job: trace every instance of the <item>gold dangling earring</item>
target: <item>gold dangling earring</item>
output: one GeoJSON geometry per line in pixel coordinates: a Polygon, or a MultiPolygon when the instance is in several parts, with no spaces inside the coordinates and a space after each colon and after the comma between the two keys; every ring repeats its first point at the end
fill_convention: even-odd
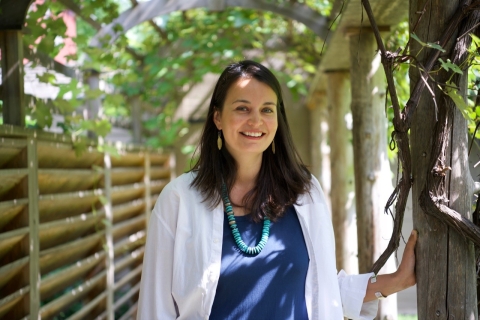
{"type": "Polygon", "coordinates": [[[219,129],[218,133],[217,144],[218,150],[221,150],[222,146],[221,132],[219,129]]]}
{"type": "Polygon", "coordinates": [[[272,151],[274,155],[275,153],[275,144],[273,140],[272,142],[272,151]]]}

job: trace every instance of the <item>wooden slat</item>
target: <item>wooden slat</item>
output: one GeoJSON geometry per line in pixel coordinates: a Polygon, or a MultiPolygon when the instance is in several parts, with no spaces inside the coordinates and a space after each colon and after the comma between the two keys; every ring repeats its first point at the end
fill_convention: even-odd
{"type": "Polygon", "coordinates": [[[115,256],[119,256],[125,253],[125,252],[134,250],[139,247],[145,244],[146,240],[146,231],[142,230],[131,235],[127,238],[120,241],[114,245],[114,252],[115,256]]]}
{"type": "Polygon", "coordinates": [[[133,234],[138,231],[141,230],[145,229],[145,218],[146,218],[144,214],[141,215],[136,217],[125,221],[115,225],[113,229],[113,237],[115,241],[125,236],[133,234]]]}
{"type": "Polygon", "coordinates": [[[29,257],[25,257],[18,260],[4,266],[0,268],[0,289],[14,277],[20,273],[24,267],[28,264],[29,260],[29,257]]]}
{"type": "Polygon", "coordinates": [[[162,180],[160,181],[152,181],[151,184],[151,193],[154,194],[159,194],[167,184],[169,182],[166,180],[162,180]]]}
{"type": "MultiPolygon", "coordinates": [[[[55,143],[67,143],[72,145],[72,135],[67,135],[59,133],[49,132],[41,130],[37,130],[29,128],[24,128],[17,126],[6,124],[2,124],[4,125],[0,125],[0,137],[17,138],[23,138],[32,137],[38,139],[42,144],[55,143]]],[[[95,147],[96,143],[94,140],[89,139],[85,137],[78,136],[75,138],[77,142],[83,142],[88,146],[92,146],[95,148],[93,150],[98,152],[95,147]]]]}
{"type": "Polygon", "coordinates": [[[104,300],[106,299],[106,292],[102,292],[101,294],[96,297],[86,305],[82,307],[82,309],[77,312],[67,319],[70,320],[79,320],[86,319],[86,316],[99,304],[104,300]]]}
{"type": "MultiPolygon", "coordinates": [[[[28,173],[28,169],[3,169],[1,170],[0,171],[0,182],[1,180],[0,189],[0,197],[4,196],[5,194],[20,183],[22,179],[26,177],[28,173]]],[[[6,199],[9,200],[11,199],[6,199]]]]}
{"type": "Polygon", "coordinates": [[[138,309],[138,303],[136,303],[132,305],[126,313],[121,316],[118,320],[128,320],[135,319],[138,309]]]}
{"type": "Polygon", "coordinates": [[[98,187],[100,179],[102,178],[102,174],[95,170],[79,169],[68,169],[64,170],[56,169],[40,169],[38,172],[38,176],[39,190],[41,195],[90,190],[98,187]]]}
{"type": "Polygon", "coordinates": [[[129,254],[115,262],[115,273],[118,273],[127,267],[143,259],[143,257],[145,249],[146,248],[142,247],[130,252],[129,254]]]}
{"type": "Polygon", "coordinates": [[[105,252],[101,252],[95,254],[72,265],[66,268],[59,272],[56,272],[45,277],[41,279],[40,286],[40,292],[42,299],[47,299],[56,293],[61,291],[82,277],[100,263],[104,262],[105,256],[105,252]]]}
{"type": "Polygon", "coordinates": [[[27,235],[29,231],[29,227],[24,227],[26,228],[23,228],[7,232],[0,234],[0,259],[11,250],[27,235]]]}
{"type": "Polygon", "coordinates": [[[104,210],[100,210],[93,213],[85,214],[52,222],[45,223],[40,225],[39,235],[40,239],[40,246],[42,250],[44,250],[63,243],[73,240],[90,233],[103,228],[103,224],[101,224],[101,219],[103,219],[105,215],[104,210]]]}
{"type": "Polygon", "coordinates": [[[99,202],[99,198],[103,195],[103,191],[98,189],[91,191],[82,191],[71,193],[52,195],[48,195],[40,196],[39,201],[40,222],[43,223],[64,218],[75,216],[84,213],[92,211],[92,207],[94,204],[99,202]]]}
{"type": "Polygon", "coordinates": [[[74,241],[45,250],[40,253],[40,268],[41,274],[45,274],[57,268],[74,262],[87,256],[97,247],[101,246],[104,235],[104,231],[100,231],[92,235],[78,239],[74,241]]]}
{"type": "Polygon", "coordinates": [[[139,200],[135,200],[125,204],[120,205],[113,207],[113,223],[117,223],[136,215],[137,215],[143,211],[146,203],[141,199],[139,200]]]}
{"type": "Polygon", "coordinates": [[[29,286],[27,286],[20,289],[6,297],[1,300],[0,301],[0,318],[3,319],[3,316],[7,313],[20,301],[29,293],[29,286]]]}
{"type": "Polygon", "coordinates": [[[11,139],[3,137],[0,137],[0,168],[4,166],[20,154],[20,153],[26,146],[26,139],[11,139]]]}
{"type": "Polygon", "coordinates": [[[170,168],[158,167],[151,167],[150,172],[150,177],[152,181],[155,180],[165,179],[169,179],[171,174],[170,168]]]}
{"type": "Polygon", "coordinates": [[[116,205],[137,199],[142,197],[145,187],[143,183],[135,183],[137,184],[128,185],[117,187],[112,187],[112,205],[116,205]]]}
{"type": "Polygon", "coordinates": [[[77,156],[71,144],[56,142],[43,142],[38,144],[39,168],[54,168],[58,169],[65,168],[73,168],[77,169],[84,168],[90,169],[94,166],[102,166],[103,158],[103,154],[93,147],[89,147],[79,156],[77,156]]]}
{"type": "Polygon", "coordinates": [[[134,269],[130,271],[127,275],[123,277],[118,281],[116,282],[114,286],[114,290],[117,291],[123,286],[133,279],[134,278],[140,275],[142,271],[142,265],[139,265],[134,269]]]}
{"type": "Polygon", "coordinates": [[[134,167],[132,168],[116,168],[112,169],[112,185],[115,186],[121,185],[130,184],[141,182],[143,181],[144,171],[143,167],[138,168],[134,167]]]}
{"type": "Polygon", "coordinates": [[[0,230],[1,230],[23,210],[28,202],[28,199],[16,199],[14,200],[0,202],[0,230]]]}
{"type": "Polygon", "coordinates": [[[112,168],[117,167],[143,167],[144,152],[140,151],[136,153],[124,153],[119,157],[113,157],[111,158],[112,162],[112,168]]]}
{"type": "Polygon", "coordinates": [[[166,154],[162,154],[151,152],[150,153],[150,162],[152,166],[164,166],[168,167],[169,165],[168,160],[169,162],[170,155],[166,154]]]}
{"type": "Polygon", "coordinates": [[[117,309],[121,306],[129,299],[135,294],[139,292],[140,284],[141,283],[138,283],[133,287],[124,295],[118,300],[115,303],[114,307],[115,311],[117,309]]]}
{"type": "Polygon", "coordinates": [[[40,314],[42,319],[48,319],[53,317],[59,312],[64,309],[69,305],[76,301],[80,300],[84,297],[101,282],[105,282],[105,271],[104,271],[92,278],[84,282],[80,285],[56,299],[43,306],[40,310],[40,314]]]}

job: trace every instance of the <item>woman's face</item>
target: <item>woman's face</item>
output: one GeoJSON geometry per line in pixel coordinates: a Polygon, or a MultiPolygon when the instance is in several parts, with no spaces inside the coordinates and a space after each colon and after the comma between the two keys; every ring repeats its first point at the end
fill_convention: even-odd
{"type": "Polygon", "coordinates": [[[253,78],[241,78],[228,89],[224,104],[221,112],[215,110],[214,117],[214,121],[218,129],[222,131],[226,147],[230,154],[238,161],[241,157],[249,155],[260,155],[269,147],[273,140],[278,126],[277,115],[277,97],[275,93],[268,85],[253,78]]]}

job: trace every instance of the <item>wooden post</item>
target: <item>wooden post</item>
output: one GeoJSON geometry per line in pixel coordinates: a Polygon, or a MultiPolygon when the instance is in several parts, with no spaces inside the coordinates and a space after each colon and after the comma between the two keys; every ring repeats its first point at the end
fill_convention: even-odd
{"type": "MultiPolygon", "coordinates": [[[[87,103],[85,111],[84,118],[90,120],[97,119],[101,108],[101,101],[100,97],[98,97],[87,101],[87,103]]],[[[87,84],[91,90],[98,90],[100,87],[100,81],[99,72],[95,70],[90,70],[89,75],[87,79],[87,84]]],[[[96,134],[90,130],[88,133],[88,137],[92,139],[96,139],[96,134]]]]}
{"type": "Polygon", "coordinates": [[[145,192],[144,196],[145,206],[146,224],[148,227],[148,223],[150,218],[152,208],[151,191],[151,168],[150,153],[149,151],[145,151],[144,166],[144,176],[145,192]]]}
{"type": "Polygon", "coordinates": [[[0,45],[1,57],[2,79],[2,89],[3,93],[1,97],[3,104],[3,123],[24,127],[25,123],[24,86],[23,57],[23,45],[21,31],[17,30],[0,30],[0,45]]]}
{"type": "Polygon", "coordinates": [[[326,196],[329,197],[331,181],[330,164],[330,153],[328,143],[328,100],[326,94],[326,90],[313,92],[311,99],[307,105],[309,109],[310,113],[311,159],[311,172],[319,181],[326,196]]]}
{"type": "Polygon", "coordinates": [[[347,126],[346,117],[349,112],[350,102],[350,92],[349,75],[348,71],[337,71],[327,73],[327,92],[329,107],[329,130],[328,135],[330,143],[331,179],[331,187],[330,196],[332,211],[332,219],[336,241],[336,262],[338,270],[344,269],[347,273],[357,273],[358,269],[355,256],[356,254],[356,234],[354,214],[349,208],[349,195],[351,195],[353,190],[353,182],[352,155],[350,139],[351,139],[351,132],[347,126]]]}
{"type": "Polygon", "coordinates": [[[37,145],[37,139],[31,136],[27,136],[27,143],[28,175],[28,192],[29,204],[28,208],[29,212],[29,248],[30,297],[30,311],[29,309],[30,319],[40,319],[39,311],[40,307],[40,279],[39,256],[40,247],[39,232],[39,214],[38,199],[39,195],[38,180],[38,168],[37,145]]]}
{"type": "Polygon", "coordinates": [[[139,96],[135,95],[129,99],[130,105],[132,124],[132,130],[133,142],[136,143],[141,143],[142,141],[142,122],[141,115],[142,117],[141,110],[141,101],[139,96]]]}
{"type": "MultiPolygon", "coordinates": [[[[420,206],[419,198],[425,186],[427,176],[431,171],[432,143],[437,140],[434,135],[435,125],[452,122],[451,131],[445,133],[447,145],[444,152],[446,156],[445,163],[439,164],[451,167],[451,171],[447,171],[445,186],[447,199],[444,203],[467,218],[471,220],[473,183],[468,164],[467,147],[468,145],[466,123],[460,112],[438,86],[450,79],[457,82],[460,94],[465,96],[467,87],[466,70],[463,78],[459,80],[443,71],[429,74],[438,82],[430,82],[430,86],[435,93],[436,104],[428,89],[424,89],[412,121],[411,137],[413,220],[414,226],[419,232],[419,240],[416,247],[417,263],[416,267],[417,281],[417,301],[418,319],[477,319],[475,259],[473,245],[444,223],[426,214],[420,206]]],[[[444,35],[444,31],[454,13],[462,2],[458,0],[442,0],[433,2],[425,0],[410,0],[410,32],[414,32],[422,41],[435,43],[444,35]]],[[[431,51],[421,47],[416,41],[412,41],[410,51],[423,66],[431,51]]],[[[411,91],[420,79],[417,69],[413,65],[410,69],[411,91]]],[[[447,51],[442,54],[444,60],[451,57],[453,40],[443,47],[447,51]]],[[[456,39],[459,35],[454,33],[450,39],[456,39]]]]}
{"type": "MultiPolygon", "coordinates": [[[[355,191],[357,222],[359,273],[369,272],[374,263],[386,248],[393,229],[393,222],[392,217],[384,214],[384,208],[393,189],[392,182],[392,176],[387,155],[387,127],[385,109],[385,87],[384,75],[380,62],[380,57],[376,52],[376,43],[373,33],[360,28],[356,33],[350,28],[349,43],[350,48],[352,100],[351,108],[353,119],[353,126],[352,130],[353,140],[355,178],[355,191]]],[[[397,304],[396,295],[392,295],[380,302],[379,319],[397,319],[397,304]]],[[[390,273],[396,271],[396,264],[392,255],[379,273],[390,273]]]]}
{"type": "Polygon", "coordinates": [[[114,283],[115,285],[114,276],[114,261],[113,226],[113,217],[112,202],[111,191],[112,187],[111,174],[111,160],[109,154],[105,152],[104,159],[104,177],[105,195],[106,201],[104,205],[105,213],[107,222],[105,227],[106,243],[107,256],[106,259],[106,288],[107,294],[106,298],[107,302],[107,320],[114,320],[114,283]]]}

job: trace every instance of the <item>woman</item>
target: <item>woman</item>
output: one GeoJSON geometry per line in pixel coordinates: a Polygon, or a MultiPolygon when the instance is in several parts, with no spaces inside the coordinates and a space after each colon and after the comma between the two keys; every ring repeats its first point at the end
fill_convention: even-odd
{"type": "Polygon", "coordinates": [[[163,190],[155,206],[149,224],[139,301],[138,319],[341,319],[345,316],[354,319],[373,319],[377,311],[377,299],[416,284],[414,271],[416,232],[412,232],[401,265],[395,273],[376,277],[372,274],[354,275],[348,276],[342,271],[337,275],[335,264],[334,235],[324,195],[318,182],[308,171],[295,150],[286,118],[280,85],[274,75],[261,64],[251,61],[242,61],[228,66],[221,75],[214,90],[200,144],[200,157],[193,169],[170,183],[163,190]]]}

